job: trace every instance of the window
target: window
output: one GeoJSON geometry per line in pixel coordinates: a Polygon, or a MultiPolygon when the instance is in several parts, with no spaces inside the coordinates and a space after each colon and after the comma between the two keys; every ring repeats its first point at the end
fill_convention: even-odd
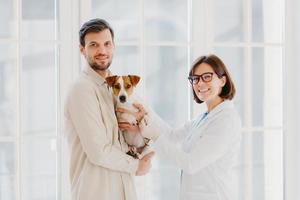
{"type": "Polygon", "coordinates": [[[0,13],[1,23],[4,27],[0,30],[0,79],[1,83],[0,102],[0,187],[0,199],[37,199],[52,200],[56,198],[57,189],[56,170],[57,160],[56,142],[57,134],[57,116],[58,110],[57,103],[57,71],[58,67],[57,60],[58,53],[57,51],[56,24],[57,20],[56,11],[56,4],[55,0],[40,1],[36,0],[11,1],[7,0],[1,0],[1,9],[0,13]]]}
{"type": "Polygon", "coordinates": [[[216,54],[222,57],[232,73],[235,82],[237,87],[237,96],[235,100],[242,117],[243,129],[243,138],[240,161],[239,172],[239,195],[240,199],[283,199],[283,122],[282,118],[283,114],[282,109],[283,59],[283,37],[284,1],[280,0],[272,1],[250,0],[243,1],[232,0],[224,2],[218,1],[211,2],[213,25],[212,39],[211,47],[216,54]]]}
{"type": "MultiPolygon", "coordinates": [[[[230,0],[226,1],[192,0],[173,0],[167,1],[151,0],[95,0],[79,1],[65,0],[61,1],[51,0],[0,0],[0,22],[3,27],[0,32],[0,199],[11,199],[65,200],[70,199],[68,187],[69,187],[67,155],[62,135],[62,111],[64,100],[68,87],[80,70],[83,61],[80,57],[78,47],[78,30],[83,22],[93,17],[105,18],[115,30],[116,49],[111,69],[116,74],[136,74],[142,77],[138,91],[151,107],[165,120],[174,127],[205,110],[204,105],[199,106],[194,103],[187,78],[191,62],[200,55],[214,53],[223,59],[230,71],[237,88],[237,95],[234,101],[242,117],[243,129],[243,136],[240,159],[240,164],[237,168],[239,184],[239,200],[283,200],[283,114],[282,110],[283,58],[284,42],[283,38],[284,0],[230,0]],[[73,12],[65,12],[68,8],[73,12]]],[[[137,178],[139,200],[179,199],[180,170],[163,158],[157,156],[153,163],[152,171],[146,176],[137,178]]]]}

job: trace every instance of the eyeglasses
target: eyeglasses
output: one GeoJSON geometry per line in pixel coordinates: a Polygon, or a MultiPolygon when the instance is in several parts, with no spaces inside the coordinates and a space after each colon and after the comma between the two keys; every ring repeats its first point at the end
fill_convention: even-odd
{"type": "Polygon", "coordinates": [[[211,81],[214,73],[212,72],[207,72],[205,73],[204,73],[200,75],[193,75],[188,77],[188,81],[189,80],[191,84],[195,85],[196,84],[200,81],[200,78],[203,82],[207,83],[211,81]]]}

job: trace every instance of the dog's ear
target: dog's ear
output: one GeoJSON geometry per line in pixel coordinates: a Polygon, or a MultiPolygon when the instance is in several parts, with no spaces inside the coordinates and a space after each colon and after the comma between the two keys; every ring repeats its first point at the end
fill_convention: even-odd
{"type": "Polygon", "coordinates": [[[135,86],[137,85],[140,80],[140,77],[136,75],[128,75],[128,76],[130,79],[131,83],[135,86]]]}
{"type": "Polygon", "coordinates": [[[112,87],[115,82],[116,81],[118,76],[114,75],[116,76],[110,76],[105,78],[108,85],[108,86],[112,87]]]}

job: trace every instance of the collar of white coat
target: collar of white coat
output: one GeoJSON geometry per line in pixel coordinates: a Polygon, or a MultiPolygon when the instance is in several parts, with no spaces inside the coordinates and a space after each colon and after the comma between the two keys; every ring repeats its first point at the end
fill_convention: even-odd
{"type": "MultiPolygon", "coordinates": [[[[105,84],[106,82],[106,80],[95,71],[88,65],[86,65],[83,70],[84,73],[88,75],[88,76],[92,78],[92,80],[96,82],[97,84],[101,86],[105,84]]],[[[108,76],[111,76],[112,74],[108,69],[108,76]]]]}
{"type": "Polygon", "coordinates": [[[227,108],[233,108],[234,106],[233,102],[231,101],[233,100],[225,100],[222,102],[209,112],[207,116],[208,117],[212,116],[223,110],[227,108]]]}

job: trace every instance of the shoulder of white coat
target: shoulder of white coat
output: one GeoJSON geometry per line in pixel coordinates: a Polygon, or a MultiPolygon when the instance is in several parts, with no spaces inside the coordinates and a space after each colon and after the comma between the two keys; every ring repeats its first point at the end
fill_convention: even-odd
{"type": "Polygon", "coordinates": [[[241,122],[240,117],[235,107],[226,107],[224,108],[218,112],[211,116],[208,115],[209,121],[210,123],[214,123],[219,124],[223,126],[229,125],[227,126],[239,128],[241,126],[241,122]]]}
{"type": "Polygon", "coordinates": [[[226,107],[228,108],[224,108],[220,113],[220,117],[224,118],[224,120],[229,121],[238,122],[240,121],[240,117],[238,112],[235,107],[226,107]]]}
{"type": "Polygon", "coordinates": [[[228,127],[230,131],[229,131],[232,136],[237,138],[238,140],[241,136],[242,125],[241,120],[241,119],[238,113],[238,112],[235,107],[230,107],[232,108],[226,108],[222,113],[222,119],[224,127],[228,127]]]}

